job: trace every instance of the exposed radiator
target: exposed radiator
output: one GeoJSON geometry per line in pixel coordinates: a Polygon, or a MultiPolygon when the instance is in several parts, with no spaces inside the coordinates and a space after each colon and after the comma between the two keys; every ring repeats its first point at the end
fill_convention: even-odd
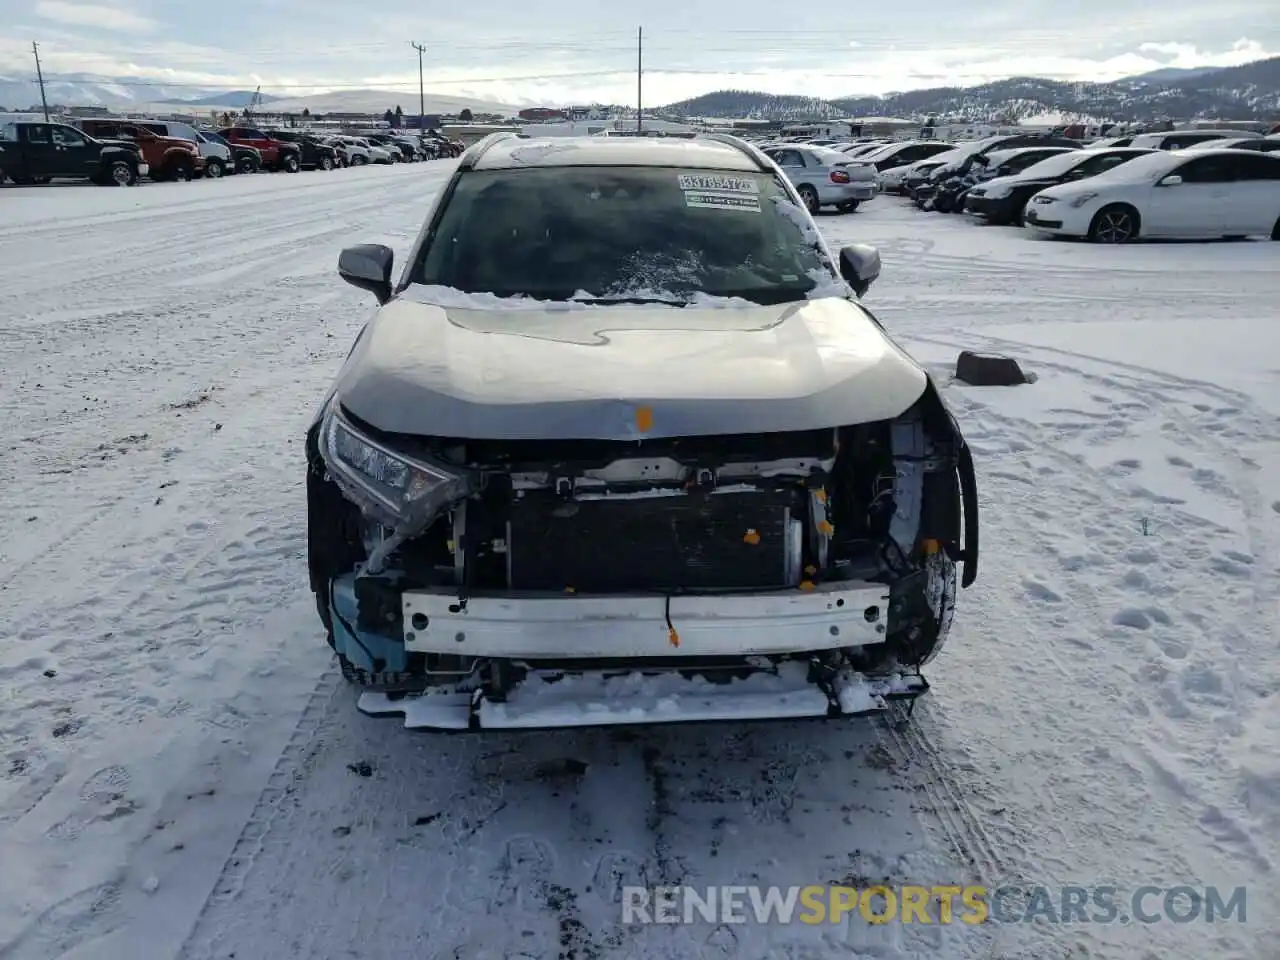
{"type": "Polygon", "coordinates": [[[627,496],[567,501],[548,491],[532,491],[510,503],[508,545],[511,589],[606,593],[615,592],[785,588],[799,583],[808,505],[805,492],[799,489],[712,493],[703,492],[639,498],[627,496]]]}

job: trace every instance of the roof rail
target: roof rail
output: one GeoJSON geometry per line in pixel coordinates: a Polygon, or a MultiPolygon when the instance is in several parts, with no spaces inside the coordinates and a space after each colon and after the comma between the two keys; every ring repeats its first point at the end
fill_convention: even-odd
{"type": "Polygon", "coordinates": [[[518,138],[514,132],[506,131],[500,131],[488,135],[470,146],[462,155],[459,162],[458,169],[463,170],[471,170],[488,150],[498,142],[511,138],[518,138]]]}
{"type": "Polygon", "coordinates": [[[712,132],[698,133],[698,137],[734,147],[744,154],[753,161],[761,172],[771,172],[773,168],[773,162],[753,145],[731,134],[712,132]]]}

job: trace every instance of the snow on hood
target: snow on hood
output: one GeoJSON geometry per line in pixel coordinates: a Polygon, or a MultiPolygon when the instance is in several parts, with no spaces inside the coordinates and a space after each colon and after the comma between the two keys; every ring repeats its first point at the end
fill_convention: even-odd
{"type": "MultiPolygon", "coordinates": [[[[926,375],[853,300],[837,297],[767,306],[693,303],[687,306],[490,303],[482,296],[459,294],[457,304],[423,302],[423,292],[412,288],[377,311],[339,374],[334,391],[339,402],[354,416],[386,432],[484,439],[608,439],[804,430],[892,418],[912,405],[926,388],[926,375]],[[637,428],[637,408],[648,407],[652,429],[642,435],[637,428]]],[[[427,288],[425,297],[446,300],[438,288],[427,288]]]]}

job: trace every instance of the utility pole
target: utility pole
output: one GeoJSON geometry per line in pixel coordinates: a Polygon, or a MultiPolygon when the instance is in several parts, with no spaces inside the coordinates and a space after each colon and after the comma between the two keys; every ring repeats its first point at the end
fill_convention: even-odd
{"type": "Polygon", "coordinates": [[[642,132],[642,64],[643,28],[639,26],[637,40],[637,133],[642,132]]]}
{"type": "Polygon", "coordinates": [[[49,122],[49,111],[38,51],[38,44],[34,41],[32,45],[37,71],[45,122],[49,122]]]}
{"type": "Polygon", "coordinates": [[[418,53],[419,65],[420,106],[419,123],[419,137],[423,136],[425,132],[425,98],[423,82],[423,54],[426,46],[412,41],[411,44],[418,53]]]}

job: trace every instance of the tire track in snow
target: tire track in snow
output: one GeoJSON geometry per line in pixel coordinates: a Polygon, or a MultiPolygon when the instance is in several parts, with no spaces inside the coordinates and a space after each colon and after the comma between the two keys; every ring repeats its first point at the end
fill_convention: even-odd
{"type": "MultiPolygon", "coordinates": [[[[1243,857],[1265,875],[1274,861],[1263,835],[1248,828],[1248,811],[1240,806],[1241,774],[1223,755],[1223,738],[1236,737],[1249,712],[1259,708],[1239,667],[1255,665],[1268,643],[1263,636],[1243,646],[1214,626],[1232,621],[1230,594],[1219,590],[1221,562],[1231,556],[1232,529],[1171,501],[1163,503],[1156,541],[1126,538],[1115,530],[1116,505],[1138,499],[1134,512],[1149,512],[1152,492],[1132,485],[1141,462],[1129,457],[1103,467],[1068,449],[1120,448],[1141,424],[1156,420],[1171,446],[1187,455],[1221,453],[1222,440],[1175,405],[1195,408],[1196,390],[1208,401],[1229,404],[1242,432],[1265,438],[1273,420],[1232,390],[1086,357],[1073,364],[1042,359],[1039,346],[1022,346],[1037,353],[1032,368],[1078,378],[1110,403],[1112,412],[1078,422],[1057,438],[1042,425],[987,405],[984,390],[956,390],[961,420],[971,423],[986,503],[994,500],[1017,516],[1021,499],[1016,488],[1052,490],[1053,514],[1031,500],[1021,512],[1028,521],[1075,517],[1084,542],[1044,542],[1045,554],[1018,557],[1023,587],[1039,586],[1028,615],[1047,617],[1051,628],[1031,635],[1057,644],[1058,650],[1008,652],[1025,666],[1003,676],[1037,675],[1036,657],[1053,663],[1059,685],[1094,684],[1124,704],[1134,731],[1123,737],[1099,731],[1074,737],[1037,727],[1046,744],[1095,742],[1088,754],[1070,763],[1106,786],[1111,801],[1132,805],[1097,809],[1112,849],[1092,850],[1085,863],[1111,864],[1117,875],[1100,878],[1128,890],[1162,876],[1180,883],[1219,883],[1243,857]],[[1161,831],[1161,815],[1205,836],[1213,853],[1167,847],[1156,838],[1180,831],[1161,831]],[[1127,671],[1105,674],[1089,667],[1098,639],[1130,648],[1127,671]],[[1074,594],[1061,595],[1045,562],[1055,560],[1076,579],[1074,594]],[[1127,818],[1150,846],[1138,853],[1131,833],[1116,833],[1114,824],[1127,818]],[[1171,588],[1198,566],[1201,589],[1171,588]],[[1079,362],[1098,366],[1104,374],[1081,368],[1079,362]],[[1220,745],[1210,752],[1196,747],[1207,742],[1220,745]]],[[[1090,804],[1077,785],[1060,777],[1045,777],[1036,790],[1047,809],[1059,811],[1070,837],[1059,840],[1058,851],[1079,847],[1090,804]]],[[[1267,543],[1257,539],[1258,491],[1218,485],[1211,491],[1238,510],[1256,560],[1269,567],[1267,543]]],[[[1039,853],[1028,858],[1070,883],[1069,863],[1027,830],[1014,845],[1039,853]]],[[[1092,950],[1107,950],[1107,932],[1084,929],[1075,939],[1092,950]]],[[[966,348],[1009,349],[1011,342],[967,336],[966,348]]],[[[1164,927],[1150,931],[1176,953],[1186,948],[1164,927]]],[[[1272,679],[1257,678],[1255,694],[1275,687],[1274,668],[1266,668],[1272,679]]],[[[959,349],[951,339],[916,337],[959,349]]],[[[1053,722],[1079,723],[1057,711],[1053,722]]],[[[1002,713],[1016,713],[1017,696],[1002,713]]],[[[1002,646],[1008,638],[998,634],[991,639],[1002,646]]]]}

